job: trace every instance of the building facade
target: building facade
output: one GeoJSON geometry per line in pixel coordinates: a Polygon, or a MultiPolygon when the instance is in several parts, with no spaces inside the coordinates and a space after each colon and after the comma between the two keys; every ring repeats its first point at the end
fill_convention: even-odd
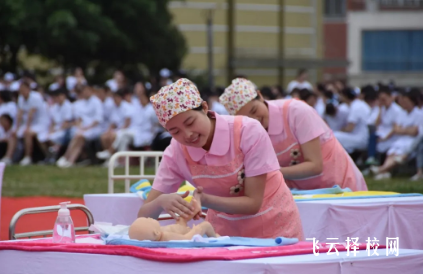
{"type": "Polygon", "coordinates": [[[334,0],[325,0],[325,21],[324,25],[325,47],[325,58],[336,56],[347,59],[350,63],[347,69],[334,71],[326,69],[324,73],[347,76],[352,85],[362,85],[379,81],[387,83],[392,80],[399,86],[423,86],[423,0],[336,0],[341,8],[333,9],[334,0]]]}
{"type": "MultiPolygon", "coordinates": [[[[258,85],[272,85],[278,83],[278,68],[270,61],[278,59],[279,54],[279,39],[280,27],[279,14],[281,1],[275,0],[235,0],[234,53],[237,63],[234,74],[245,75],[258,85]]],[[[207,27],[206,20],[208,12],[213,12],[213,58],[215,82],[219,85],[227,85],[226,69],[227,65],[227,0],[187,0],[185,1],[171,1],[169,7],[174,17],[174,21],[185,37],[189,48],[189,52],[184,61],[183,68],[189,71],[194,70],[202,73],[206,72],[208,67],[207,54],[208,50],[207,43],[207,27]]],[[[310,61],[319,60],[323,57],[323,3],[319,0],[284,0],[284,19],[283,23],[284,33],[284,56],[288,59],[297,59],[310,61]]],[[[284,69],[284,84],[294,78],[298,68],[294,65],[284,69]]],[[[310,81],[316,81],[321,75],[319,69],[310,69],[310,81]]]]}

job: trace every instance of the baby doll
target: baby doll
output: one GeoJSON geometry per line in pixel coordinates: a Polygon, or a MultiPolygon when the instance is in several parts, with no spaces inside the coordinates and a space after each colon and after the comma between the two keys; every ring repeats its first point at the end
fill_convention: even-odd
{"type": "MultiPolygon", "coordinates": [[[[202,235],[206,235],[209,237],[218,237],[210,223],[206,221],[201,223],[193,228],[188,227],[187,222],[192,219],[194,215],[187,218],[179,218],[176,222],[176,224],[165,226],[161,226],[157,220],[150,218],[138,218],[130,227],[128,232],[130,239],[142,240],[159,241],[182,240],[191,240],[193,236],[197,234],[202,235]]],[[[194,212],[198,212],[201,208],[195,199],[193,197],[192,202],[195,208],[194,212]]]]}

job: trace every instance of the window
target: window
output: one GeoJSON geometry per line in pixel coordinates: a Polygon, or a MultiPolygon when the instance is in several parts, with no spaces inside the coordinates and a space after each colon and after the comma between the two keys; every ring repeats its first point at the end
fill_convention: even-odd
{"type": "Polygon", "coordinates": [[[394,31],[364,31],[362,37],[362,69],[365,71],[423,71],[423,30],[396,30],[394,31]]]}
{"type": "Polygon", "coordinates": [[[344,17],[346,8],[345,7],[345,0],[325,0],[324,5],[325,16],[331,18],[336,17],[334,18],[340,17],[344,17]]]}

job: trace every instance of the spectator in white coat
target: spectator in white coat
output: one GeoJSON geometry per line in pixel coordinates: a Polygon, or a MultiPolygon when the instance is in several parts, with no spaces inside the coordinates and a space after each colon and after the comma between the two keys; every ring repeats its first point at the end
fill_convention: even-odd
{"type": "Polygon", "coordinates": [[[423,114],[419,108],[418,109],[419,99],[417,95],[407,91],[401,98],[400,104],[405,111],[398,117],[392,130],[387,136],[387,139],[396,134],[398,137],[388,150],[387,153],[388,156],[383,165],[379,167],[375,166],[371,166],[371,170],[375,175],[375,179],[386,179],[391,177],[390,170],[398,164],[402,163],[404,155],[408,153],[409,149],[415,141],[423,132],[423,114]]]}
{"type": "Polygon", "coordinates": [[[293,91],[292,90],[296,88],[300,90],[303,89],[313,90],[313,86],[307,81],[308,75],[308,73],[306,69],[300,69],[297,74],[297,76],[295,80],[293,80],[288,84],[287,89],[288,94],[289,94],[293,91]]]}
{"type": "Polygon", "coordinates": [[[103,107],[99,98],[93,94],[92,88],[89,86],[85,86],[79,91],[78,100],[73,104],[76,123],[71,132],[72,139],[64,156],[57,161],[57,165],[64,168],[71,167],[75,162],[79,156],[86,141],[90,141],[100,137],[101,133],[101,123],[103,119],[103,107]]]}
{"type": "Polygon", "coordinates": [[[73,111],[72,104],[66,97],[66,89],[59,89],[51,93],[54,103],[50,109],[51,124],[48,139],[49,141],[56,145],[65,145],[65,140],[66,134],[72,126],[73,116],[73,111]]]}
{"type": "Polygon", "coordinates": [[[349,113],[347,119],[347,125],[340,131],[335,131],[334,134],[338,140],[343,146],[350,154],[357,150],[363,150],[367,148],[368,144],[369,136],[369,132],[367,122],[371,111],[369,106],[363,101],[357,98],[357,94],[352,88],[346,88],[341,91],[340,96],[341,101],[349,106],[349,113]]]}
{"type": "Polygon", "coordinates": [[[108,80],[106,83],[106,86],[108,86],[112,92],[116,92],[119,90],[124,88],[126,84],[125,81],[126,81],[124,73],[120,70],[116,70],[113,75],[113,78],[108,80]]]}
{"type": "Polygon", "coordinates": [[[31,90],[30,85],[26,82],[22,82],[20,85],[18,101],[18,114],[16,126],[17,130],[15,136],[19,139],[24,138],[24,143],[25,153],[24,157],[21,161],[20,164],[24,166],[32,163],[31,155],[32,155],[34,144],[34,139],[40,143],[46,142],[48,135],[49,123],[47,106],[40,93],[31,90]]]}
{"type": "Polygon", "coordinates": [[[107,131],[101,135],[101,139],[102,147],[105,149],[102,151],[97,153],[97,158],[106,160],[116,151],[121,149],[124,150],[128,147],[120,147],[121,140],[124,136],[128,135],[132,141],[133,136],[135,133],[131,126],[134,115],[134,108],[132,104],[124,100],[125,95],[123,89],[113,93],[114,106],[111,117],[111,123],[107,131]]]}

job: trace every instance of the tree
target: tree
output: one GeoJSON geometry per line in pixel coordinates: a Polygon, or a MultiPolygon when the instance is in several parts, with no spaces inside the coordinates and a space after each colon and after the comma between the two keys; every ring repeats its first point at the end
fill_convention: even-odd
{"type": "Polygon", "coordinates": [[[163,67],[174,69],[178,68],[186,51],[185,39],[172,23],[171,15],[167,8],[168,0],[128,0],[122,1],[100,0],[3,0],[0,3],[0,56],[12,69],[17,67],[15,54],[20,46],[25,46],[30,53],[39,54],[55,61],[67,68],[78,66],[86,67],[89,65],[101,69],[108,67],[115,68],[134,68],[140,64],[144,64],[154,72],[163,67]]]}

